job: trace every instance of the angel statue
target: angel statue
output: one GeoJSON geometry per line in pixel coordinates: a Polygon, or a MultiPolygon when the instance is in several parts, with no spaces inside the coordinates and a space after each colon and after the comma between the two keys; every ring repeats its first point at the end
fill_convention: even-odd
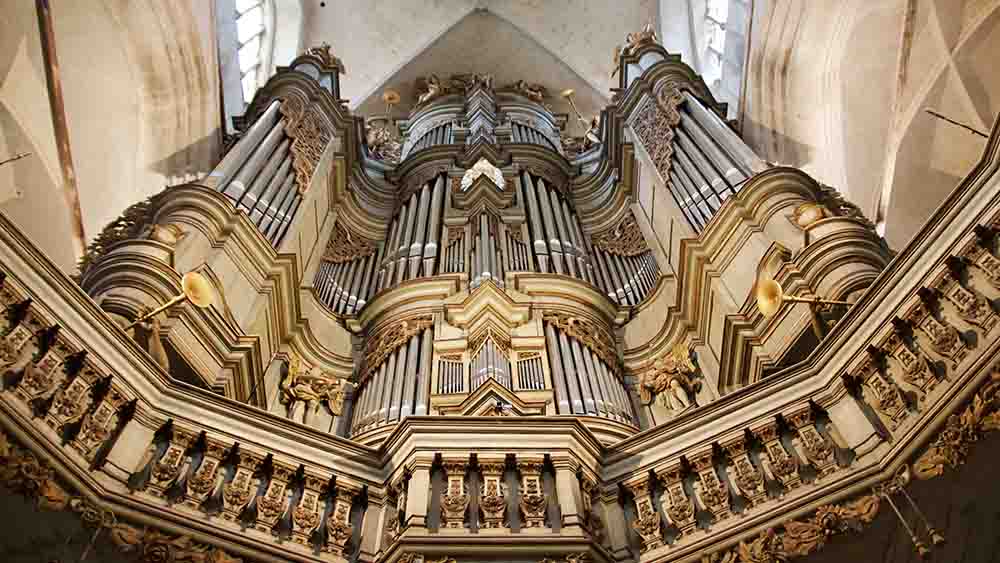
{"type": "Polygon", "coordinates": [[[686,342],[681,342],[675,346],[671,353],[657,360],[652,368],[644,372],[640,377],[639,386],[640,396],[643,404],[650,404],[655,397],[657,402],[673,411],[682,411],[694,405],[694,396],[700,389],[700,382],[696,382],[693,377],[696,369],[690,357],[690,351],[686,342]]]}
{"type": "Polygon", "coordinates": [[[346,385],[346,381],[324,374],[317,366],[306,370],[302,361],[297,355],[292,354],[288,364],[286,374],[280,385],[281,394],[279,398],[280,402],[286,406],[288,419],[295,420],[299,404],[304,403],[305,407],[302,417],[302,423],[307,425],[310,412],[314,414],[319,411],[320,402],[325,402],[334,415],[341,415],[346,385]]]}
{"type": "Polygon", "coordinates": [[[432,74],[425,80],[425,90],[418,96],[417,105],[422,105],[438,97],[444,93],[444,88],[440,79],[436,74],[432,74]]]}

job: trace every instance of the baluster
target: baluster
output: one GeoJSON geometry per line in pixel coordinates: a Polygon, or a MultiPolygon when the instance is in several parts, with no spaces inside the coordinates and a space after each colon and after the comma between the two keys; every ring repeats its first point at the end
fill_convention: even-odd
{"type": "Polygon", "coordinates": [[[642,553],[664,546],[661,528],[661,517],[653,504],[651,486],[649,477],[644,474],[640,477],[626,482],[625,486],[633,495],[636,508],[636,517],[632,524],[633,529],[639,534],[643,542],[642,553]]]}
{"type": "Polygon", "coordinates": [[[753,463],[749,455],[744,431],[740,429],[731,437],[720,440],[720,444],[728,458],[732,481],[740,494],[749,501],[751,507],[755,507],[765,501],[767,497],[763,474],[753,463]]]}

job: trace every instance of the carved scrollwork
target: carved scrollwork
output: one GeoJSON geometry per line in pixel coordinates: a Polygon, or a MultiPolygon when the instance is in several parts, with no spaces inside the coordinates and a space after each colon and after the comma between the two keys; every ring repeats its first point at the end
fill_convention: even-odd
{"type": "Polygon", "coordinates": [[[914,473],[919,479],[927,479],[941,475],[946,468],[956,468],[964,463],[972,443],[976,441],[986,432],[1000,428],[1000,414],[998,414],[998,404],[1000,392],[1000,372],[995,367],[985,384],[975,395],[968,406],[960,412],[950,415],[944,427],[925,452],[913,463],[914,473]]]}
{"type": "Polygon", "coordinates": [[[155,209],[153,197],[132,205],[125,210],[120,217],[110,222],[88,245],[83,255],[76,266],[81,277],[91,266],[105,254],[110,247],[122,241],[139,237],[144,228],[152,222],[155,209]]]}
{"type": "Polygon", "coordinates": [[[424,330],[433,326],[433,321],[431,315],[415,317],[392,323],[380,333],[368,338],[365,355],[366,367],[362,379],[367,378],[373,372],[378,369],[388,356],[399,347],[407,343],[411,337],[419,334],[424,330]]]}
{"type": "Polygon", "coordinates": [[[617,372],[619,368],[619,362],[613,338],[598,324],[590,320],[563,313],[547,311],[543,313],[543,321],[551,324],[565,334],[578,340],[587,347],[595,354],[613,371],[617,372]]]}
{"type": "Polygon", "coordinates": [[[310,367],[305,365],[301,359],[296,354],[292,353],[289,362],[287,373],[280,385],[281,393],[278,400],[287,407],[289,418],[294,418],[296,408],[301,403],[305,403],[305,410],[303,414],[303,423],[307,422],[310,411],[317,412],[321,403],[325,403],[334,415],[341,415],[346,389],[346,381],[332,376],[319,370],[316,366],[310,367]]]}
{"type": "Polygon", "coordinates": [[[376,251],[376,243],[353,233],[344,226],[339,221],[334,227],[324,253],[323,260],[328,262],[337,263],[349,262],[361,258],[365,258],[376,251]]]}
{"type": "Polygon", "coordinates": [[[649,250],[648,246],[640,228],[632,212],[627,212],[618,224],[607,231],[592,236],[592,241],[595,247],[608,253],[621,256],[637,256],[649,250]]]}
{"type": "Polygon", "coordinates": [[[299,193],[304,194],[308,189],[314,172],[324,151],[333,138],[332,128],[317,108],[311,104],[307,107],[302,100],[294,96],[289,96],[281,100],[280,111],[287,121],[285,128],[286,133],[292,140],[291,151],[293,158],[292,164],[295,172],[296,185],[299,193]]]}
{"type": "Polygon", "coordinates": [[[739,546],[722,554],[717,554],[710,560],[731,563],[784,563],[792,559],[808,555],[822,548],[831,536],[858,528],[871,522],[877,514],[880,504],[879,495],[872,494],[840,505],[822,505],[807,519],[790,521],[783,524],[780,531],[772,528],[765,531],[751,541],[740,541],[739,546]]]}
{"type": "Polygon", "coordinates": [[[684,100],[683,96],[677,87],[669,87],[661,90],[655,99],[648,101],[644,107],[638,112],[632,123],[632,127],[662,178],[666,179],[670,177],[669,173],[673,151],[673,140],[676,127],[680,121],[680,114],[678,107],[684,100]]]}

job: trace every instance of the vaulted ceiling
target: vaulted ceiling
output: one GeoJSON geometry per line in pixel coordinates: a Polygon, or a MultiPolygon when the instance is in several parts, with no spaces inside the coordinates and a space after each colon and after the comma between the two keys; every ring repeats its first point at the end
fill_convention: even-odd
{"type": "Polygon", "coordinates": [[[577,103],[585,117],[597,113],[610,100],[612,57],[615,46],[623,44],[626,34],[639,29],[644,23],[659,21],[659,3],[655,0],[633,0],[620,2],[513,0],[437,0],[430,2],[368,2],[360,0],[340,0],[336,2],[303,1],[303,42],[307,45],[328,41],[348,68],[341,80],[342,95],[363,114],[385,111],[379,96],[385,88],[395,88],[403,94],[403,102],[396,111],[400,117],[414,102],[414,81],[433,72],[443,77],[458,72],[491,72],[499,86],[520,79],[544,85],[552,98],[549,102],[557,112],[571,113],[570,107],[557,94],[565,88],[573,88],[578,92],[577,103]]]}

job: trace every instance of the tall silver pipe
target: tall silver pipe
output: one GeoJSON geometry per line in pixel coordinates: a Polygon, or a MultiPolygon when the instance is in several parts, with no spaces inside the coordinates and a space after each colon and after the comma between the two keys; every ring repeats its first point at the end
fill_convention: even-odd
{"type": "Polygon", "coordinates": [[[719,194],[725,194],[729,191],[725,181],[704,157],[683,130],[677,129],[676,134],[676,142],[675,147],[676,153],[682,165],[687,162],[685,169],[689,176],[697,182],[696,175],[703,180],[699,185],[702,199],[708,202],[713,214],[721,206],[722,198],[719,194]]]}
{"type": "Polygon", "coordinates": [[[396,265],[399,252],[399,241],[407,213],[407,208],[405,203],[397,214],[393,224],[393,232],[386,251],[385,256],[386,263],[385,265],[386,271],[381,289],[385,289],[393,285],[395,278],[396,265]]]}
{"type": "Polygon", "coordinates": [[[734,131],[716,114],[708,109],[696,98],[688,92],[683,92],[687,102],[683,108],[689,112],[708,134],[712,138],[717,140],[725,149],[742,170],[745,175],[749,176],[766,169],[766,163],[744,143],[734,131]]]}
{"type": "Polygon", "coordinates": [[[439,234],[441,230],[441,221],[443,213],[442,207],[445,181],[443,176],[439,175],[435,181],[431,200],[428,233],[427,241],[423,250],[424,276],[431,276],[436,274],[435,262],[437,258],[439,246],[438,241],[439,234]]]}
{"type": "Polygon", "coordinates": [[[386,419],[388,412],[388,406],[391,395],[391,386],[395,363],[394,361],[395,353],[389,355],[380,367],[378,384],[376,388],[378,390],[377,403],[377,412],[374,418],[379,422],[386,419]]]}
{"type": "Polygon", "coordinates": [[[418,383],[416,379],[422,367],[422,362],[418,364],[418,355],[420,351],[421,341],[421,337],[418,335],[411,338],[408,344],[407,356],[407,363],[405,366],[405,377],[402,394],[400,410],[400,419],[413,413],[415,405],[414,404],[415,398],[414,393],[416,384],[418,383]]]}
{"type": "Polygon", "coordinates": [[[590,375],[583,357],[580,344],[574,337],[567,337],[571,352],[576,368],[575,370],[585,411],[588,414],[597,414],[595,398],[593,390],[591,387],[590,375]]]}
{"type": "Polygon", "coordinates": [[[407,380],[412,378],[412,368],[407,361],[408,357],[408,345],[405,344],[396,349],[396,363],[395,379],[392,391],[392,401],[390,405],[389,416],[391,420],[397,420],[399,416],[399,410],[401,405],[403,390],[407,380]]]}
{"type": "Polygon", "coordinates": [[[632,286],[629,274],[624,263],[618,254],[608,254],[609,263],[618,271],[623,283],[623,288],[631,305],[635,305],[638,304],[638,300],[637,295],[632,286]]]}
{"type": "Polygon", "coordinates": [[[223,193],[238,201],[247,190],[251,183],[261,170],[269,159],[278,145],[285,139],[284,121],[280,121],[268,132],[263,141],[255,148],[223,191],[223,193]]]}
{"type": "Polygon", "coordinates": [[[617,271],[610,262],[608,253],[602,250],[595,253],[595,254],[607,277],[611,284],[611,288],[615,296],[616,301],[620,304],[628,304],[622,281],[617,271]]]}
{"type": "Polygon", "coordinates": [[[549,252],[546,235],[540,215],[539,205],[535,185],[527,171],[522,171],[520,186],[522,191],[521,198],[527,206],[529,221],[533,238],[532,245],[542,273],[549,273],[549,252]]]}
{"type": "Polygon", "coordinates": [[[236,204],[237,208],[244,209],[252,220],[255,215],[254,210],[263,197],[268,188],[274,181],[277,173],[282,164],[288,160],[288,153],[291,143],[286,136],[268,158],[265,165],[253,180],[248,189],[240,197],[236,204]]]}
{"type": "Polygon", "coordinates": [[[479,214],[480,224],[480,238],[477,247],[477,254],[479,258],[480,265],[479,270],[479,274],[484,281],[492,276],[491,268],[488,218],[487,214],[484,212],[479,214]]]}
{"type": "Polygon", "coordinates": [[[409,201],[407,218],[401,233],[399,248],[399,256],[397,262],[397,270],[395,279],[395,283],[400,283],[407,278],[406,273],[407,262],[410,251],[410,245],[415,233],[415,225],[418,221],[417,217],[418,209],[418,195],[415,191],[411,196],[409,201]]]}
{"type": "Polygon", "coordinates": [[[566,377],[564,372],[562,358],[557,336],[554,328],[550,323],[545,323],[545,338],[549,361],[550,371],[552,376],[557,402],[557,412],[560,414],[570,414],[573,412],[570,404],[570,399],[566,382],[566,377]]]}
{"type": "Polygon", "coordinates": [[[594,393],[596,406],[598,413],[603,416],[608,416],[606,395],[607,393],[599,372],[595,365],[595,359],[589,347],[583,346],[582,351],[583,358],[588,372],[588,377],[594,393]]]}
{"type": "Polygon", "coordinates": [[[680,112],[681,120],[681,129],[689,135],[702,154],[731,185],[737,185],[747,177],[737,166],[735,162],[704,132],[694,119],[685,112],[680,112]]]}
{"type": "Polygon", "coordinates": [[[564,360],[564,366],[568,391],[570,396],[570,401],[573,408],[573,412],[577,414],[583,414],[586,412],[583,404],[579,381],[579,377],[566,335],[561,331],[556,328],[556,333],[558,337],[560,351],[564,360]]]}
{"type": "Polygon", "coordinates": [[[682,210],[700,230],[704,228],[711,219],[712,214],[710,209],[702,203],[698,195],[698,188],[694,180],[688,175],[686,165],[681,162],[679,153],[675,153],[675,157],[671,159],[671,176],[674,188],[672,191],[675,196],[680,196],[679,204],[682,210]]]}
{"type": "Polygon", "coordinates": [[[606,395],[608,406],[609,418],[625,422],[621,409],[618,405],[619,401],[619,396],[616,390],[617,384],[613,379],[614,377],[607,368],[603,361],[596,357],[594,359],[595,367],[606,390],[606,395]]]}
{"type": "Polygon", "coordinates": [[[535,185],[542,214],[542,218],[548,238],[548,243],[551,257],[555,271],[559,274],[565,274],[565,266],[563,262],[562,248],[551,205],[551,200],[548,195],[548,189],[543,179],[539,178],[535,181],[535,185]]]}
{"type": "Polygon", "coordinates": [[[225,156],[213,172],[209,174],[209,178],[215,179],[217,187],[225,187],[250,155],[259,145],[264,137],[268,134],[279,120],[279,113],[280,101],[274,99],[236,144],[225,156]]]}
{"type": "Polygon", "coordinates": [[[567,228],[564,221],[560,199],[555,189],[549,189],[548,192],[552,208],[554,221],[564,256],[567,274],[576,277],[575,249],[570,240],[567,228]]]}
{"type": "Polygon", "coordinates": [[[398,365],[397,363],[400,350],[406,350],[401,347],[393,351],[386,360],[386,376],[384,382],[384,391],[382,401],[382,406],[380,410],[379,419],[383,421],[390,419],[391,411],[393,404],[393,393],[398,381],[401,381],[401,374],[397,369],[398,365]]]}
{"type": "Polygon", "coordinates": [[[340,288],[337,282],[341,271],[344,269],[344,263],[339,263],[334,266],[333,273],[331,277],[331,285],[328,303],[331,309],[335,310],[338,303],[341,292],[340,293],[340,288]]]}
{"type": "Polygon", "coordinates": [[[424,244],[426,239],[428,222],[428,207],[430,203],[430,195],[431,187],[425,183],[422,187],[420,191],[418,213],[416,216],[415,234],[410,246],[409,278],[414,279],[418,277],[421,263],[423,258],[424,244]]]}
{"type": "Polygon", "coordinates": [[[586,253],[582,239],[579,234],[577,222],[575,214],[570,210],[568,202],[564,200],[562,203],[562,210],[566,227],[574,248],[577,265],[578,277],[589,282],[586,266],[586,253]]]}
{"type": "Polygon", "coordinates": [[[292,172],[292,155],[286,151],[285,155],[279,168],[273,176],[268,184],[248,212],[251,221],[256,225],[260,225],[270,210],[271,203],[278,195],[284,182],[289,179],[292,172]]]}

